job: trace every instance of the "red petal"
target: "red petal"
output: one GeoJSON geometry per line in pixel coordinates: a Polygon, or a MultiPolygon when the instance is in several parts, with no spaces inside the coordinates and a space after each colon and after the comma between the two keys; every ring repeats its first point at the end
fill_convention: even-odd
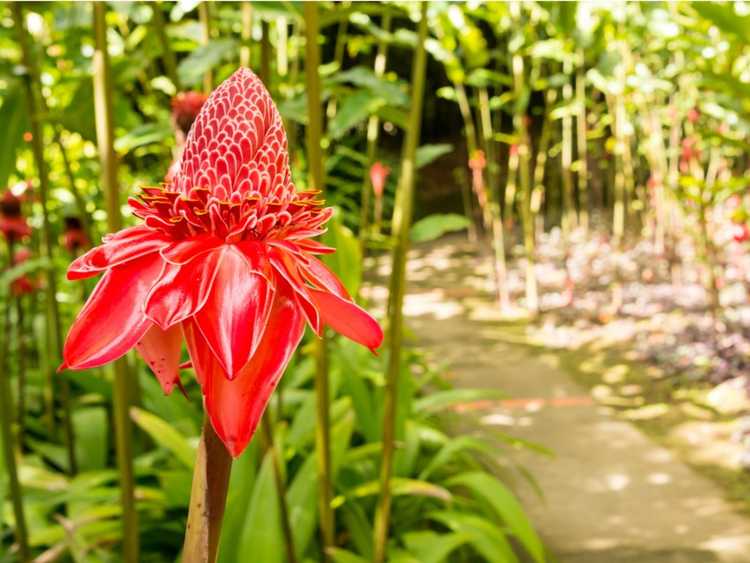
{"type": "Polygon", "coordinates": [[[331,293],[314,289],[308,289],[309,293],[320,313],[322,319],[325,324],[346,337],[367,347],[374,352],[381,345],[383,338],[383,332],[377,321],[364,310],[352,301],[345,300],[331,293]]]}
{"type": "Polygon", "coordinates": [[[301,265],[300,269],[307,279],[316,286],[347,300],[351,300],[349,293],[341,282],[333,272],[321,261],[313,257],[308,257],[306,261],[301,265]]]}
{"type": "Polygon", "coordinates": [[[146,315],[164,330],[181,322],[197,313],[205,305],[210,293],[221,264],[224,253],[220,248],[204,255],[181,266],[167,264],[165,271],[159,280],[153,287],[146,299],[144,309],[146,315]]]}
{"type": "Polygon", "coordinates": [[[237,375],[234,380],[227,380],[216,361],[210,371],[203,375],[207,384],[205,388],[205,407],[215,430],[233,456],[239,456],[251,439],[266,406],[303,334],[305,320],[295,302],[280,294],[275,300],[267,328],[256,353],[237,375]]]}
{"type": "Polygon", "coordinates": [[[301,249],[307,252],[315,254],[328,254],[335,253],[336,249],[332,247],[326,246],[316,241],[308,239],[296,241],[296,245],[301,249]]]}
{"type": "Polygon", "coordinates": [[[296,261],[290,254],[272,246],[268,252],[270,263],[274,269],[295,292],[295,299],[302,309],[308,322],[315,333],[321,336],[321,329],[320,316],[307,291],[307,286],[299,274],[296,261]]]}
{"type": "Polygon", "coordinates": [[[92,249],[72,262],[67,273],[67,279],[74,280],[87,278],[98,274],[107,269],[142,257],[147,254],[158,251],[169,242],[162,234],[142,226],[138,226],[124,229],[106,238],[103,244],[92,249]]]}
{"type": "Polygon", "coordinates": [[[263,334],[271,308],[274,289],[267,278],[253,269],[241,252],[233,245],[222,246],[223,257],[211,291],[205,305],[194,317],[195,321],[214,354],[230,379],[243,367],[254,353],[263,334]]]}
{"type": "Polygon", "coordinates": [[[181,354],[182,332],[179,326],[173,327],[166,331],[152,325],[138,342],[135,347],[138,352],[156,376],[165,394],[170,395],[174,385],[179,381],[179,367],[181,354]]]}
{"type": "Polygon", "coordinates": [[[191,261],[202,254],[215,248],[221,245],[222,241],[218,238],[212,235],[205,235],[176,242],[162,249],[161,254],[166,261],[176,265],[182,265],[191,261]]]}
{"type": "Polygon", "coordinates": [[[141,310],[145,297],[162,270],[163,262],[159,254],[152,254],[139,260],[133,260],[108,271],[99,282],[73,324],[68,334],[63,353],[64,365],[72,369],[83,369],[103,365],[122,356],[135,345],[151,324],[141,310]]]}

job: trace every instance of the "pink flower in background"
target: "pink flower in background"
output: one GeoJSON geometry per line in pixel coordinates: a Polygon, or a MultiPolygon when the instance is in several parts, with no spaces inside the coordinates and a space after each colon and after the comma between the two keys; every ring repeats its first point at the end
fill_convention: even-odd
{"type": "Polygon", "coordinates": [[[487,164],[486,158],[484,152],[481,150],[476,150],[471,156],[468,163],[472,173],[472,187],[477,197],[479,204],[483,209],[487,203],[487,196],[485,187],[483,174],[487,164]]]}
{"type": "Polygon", "coordinates": [[[76,255],[81,251],[90,247],[90,243],[79,218],[72,216],[64,218],[63,241],[63,245],[69,253],[76,255]]]}
{"type": "Polygon", "coordinates": [[[0,199],[0,231],[9,242],[15,242],[31,234],[31,229],[22,213],[21,198],[14,195],[11,190],[6,190],[0,199]]]}
{"type": "Polygon", "coordinates": [[[193,123],[197,117],[203,105],[207,101],[208,96],[200,92],[194,91],[179,92],[172,100],[172,118],[175,124],[184,135],[187,135],[193,123]]]}
{"type": "MultiPolygon", "coordinates": [[[[37,288],[37,283],[26,274],[24,274],[14,279],[11,283],[11,290],[14,296],[22,296],[34,292],[37,288]]],[[[13,265],[16,266],[22,264],[30,259],[32,255],[30,250],[27,248],[20,248],[14,253],[13,260],[13,265]]]]}
{"type": "Polygon", "coordinates": [[[380,161],[376,161],[370,168],[370,178],[373,190],[377,198],[378,197],[382,197],[387,179],[391,171],[389,167],[382,164],[380,161]]]}
{"type": "Polygon", "coordinates": [[[64,368],[81,369],[106,364],[135,347],[153,370],[167,394],[178,381],[182,341],[186,343],[212,425],[232,455],[237,457],[249,442],[268,401],[303,334],[306,323],[319,335],[327,326],[375,351],[384,338],[379,324],[354,302],[338,279],[315,255],[336,251],[310,239],[323,233],[332,210],[323,206],[316,192],[296,192],[289,168],[286,136],[280,115],[261,81],[249,70],[241,68],[212,93],[189,132],[180,168],[169,184],[144,189],[140,197],[128,203],[143,223],[107,236],[101,244],[73,262],[67,272],[70,280],[104,274],[71,328],[64,349],[64,368]]]}

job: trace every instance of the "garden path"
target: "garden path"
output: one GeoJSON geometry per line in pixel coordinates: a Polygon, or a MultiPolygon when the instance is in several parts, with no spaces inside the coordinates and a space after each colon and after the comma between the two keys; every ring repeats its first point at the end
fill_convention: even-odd
{"type": "MultiPolygon", "coordinates": [[[[521,479],[516,488],[544,541],[559,563],[750,563],[750,520],[736,512],[717,485],[679,461],[673,452],[653,442],[630,423],[619,418],[592,400],[589,390],[576,383],[555,354],[525,345],[523,326],[499,320],[492,295],[488,259],[477,256],[460,237],[450,237],[434,244],[419,247],[410,254],[405,313],[409,330],[435,361],[442,363],[458,387],[487,387],[501,389],[513,399],[467,409],[477,416],[480,432],[499,430],[552,449],[552,458],[523,450],[512,456],[533,474],[543,493],[542,499],[521,479]]],[[[385,289],[377,285],[370,289],[374,301],[382,303],[385,289]]],[[[381,262],[379,275],[387,275],[387,265],[381,262]]]]}

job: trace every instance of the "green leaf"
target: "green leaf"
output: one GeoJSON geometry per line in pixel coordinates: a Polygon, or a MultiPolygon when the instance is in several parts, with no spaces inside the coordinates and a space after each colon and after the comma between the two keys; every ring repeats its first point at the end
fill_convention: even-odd
{"type": "Polygon", "coordinates": [[[196,448],[179,432],[175,428],[158,416],[137,407],[131,407],[130,412],[131,419],[143,430],[158,444],[173,453],[177,459],[189,468],[193,467],[196,455],[196,448]]]}
{"type": "Polygon", "coordinates": [[[6,186],[9,176],[16,168],[16,152],[22,141],[24,132],[29,131],[30,125],[22,86],[19,81],[13,81],[4,94],[2,106],[0,106],[0,145],[2,149],[0,153],[0,186],[6,186]]]}
{"type": "Polygon", "coordinates": [[[414,411],[432,412],[439,411],[453,406],[459,404],[487,400],[495,400],[507,398],[507,395],[502,391],[494,389],[451,389],[449,390],[432,392],[414,402],[414,411]]]}
{"type": "Polygon", "coordinates": [[[433,214],[414,223],[411,229],[411,240],[414,242],[425,242],[434,240],[439,238],[447,233],[466,229],[470,223],[466,217],[456,214],[433,214]]]}
{"type": "Polygon", "coordinates": [[[418,531],[404,534],[403,540],[409,552],[417,558],[422,563],[439,563],[447,559],[450,553],[468,541],[470,535],[463,533],[455,533],[442,534],[431,531],[418,531]]]}
{"type": "Polygon", "coordinates": [[[443,143],[441,144],[428,144],[417,147],[415,159],[417,169],[421,168],[429,164],[435,160],[453,151],[453,145],[448,143],[443,143]]]}
{"type": "Polygon", "coordinates": [[[118,153],[125,154],[138,147],[154,143],[161,143],[168,139],[172,138],[174,134],[171,124],[167,122],[151,123],[138,126],[116,140],[114,144],[115,149],[118,153]]]}
{"type": "Polygon", "coordinates": [[[385,100],[381,97],[376,95],[369,90],[365,89],[346,96],[341,102],[337,112],[333,119],[329,122],[328,133],[332,139],[339,139],[348,131],[352,128],[365,120],[380,108],[386,104],[385,100]]]}
{"type": "MultiPolygon", "coordinates": [[[[393,478],[391,481],[391,490],[393,496],[422,496],[434,498],[448,502],[452,499],[452,494],[445,488],[430,482],[415,479],[401,478],[393,478]]],[[[361,498],[380,494],[380,480],[373,480],[357,486],[346,493],[346,496],[352,498],[361,498]]]]}
{"type": "Polygon", "coordinates": [[[409,99],[404,90],[404,82],[395,82],[376,75],[372,69],[362,66],[358,66],[342,72],[337,73],[327,81],[334,83],[350,83],[359,87],[368,89],[372,94],[382,98],[388,104],[394,106],[404,106],[408,105],[409,99]]]}
{"type": "Polygon", "coordinates": [[[352,231],[341,222],[341,212],[338,208],[332,219],[328,224],[328,230],[322,238],[323,243],[336,249],[337,252],[323,256],[324,261],[341,280],[348,292],[352,295],[357,295],[362,279],[362,259],[360,243],[352,231]]]}
{"type": "Polygon", "coordinates": [[[739,15],[735,9],[734,3],[697,2],[689,4],[700,16],[708,20],[722,31],[736,36],[740,39],[742,43],[747,43],[750,39],[750,17],[746,15],[739,15]]]}
{"type": "Polygon", "coordinates": [[[211,40],[209,43],[198,48],[180,62],[177,70],[179,79],[183,85],[194,85],[200,81],[205,73],[215,67],[223,61],[236,53],[237,47],[237,43],[234,39],[224,39],[211,40]]]}
{"type": "Polygon", "coordinates": [[[329,552],[332,559],[335,563],[368,563],[369,560],[355,554],[349,551],[339,548],[333,548],[329,550],[329,552]]]}
{"type": "Polygon", "coordinates": [[[469,536],[469,541],[475,550],[490,563],[518,563],[518,559],[505,535],[506,531],[487,519],[479,515],[455,511],[441,511],[430,514],[429,518],[437,521],[454,531],[462,532],[469,536]]]}
{"type": "Polygon", "coordinates": [[[492,507],[497,515],[513,533],[518,540],[537,563],[544,563],[544,548],[541,541],[520,504],[513,494],[496,478],[486,473],[480,472],[468,472],[455,477],[448,482],[448,486],[462,486],[468,488],[478,500],[484,500],[492,507]]]}

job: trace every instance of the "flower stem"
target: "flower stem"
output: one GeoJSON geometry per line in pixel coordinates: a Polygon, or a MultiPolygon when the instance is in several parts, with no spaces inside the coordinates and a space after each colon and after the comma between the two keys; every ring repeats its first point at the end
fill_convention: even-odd
{"type": "MultiPolygon", "coordinates": [[[[117,177],[117,166],[113,143],[112,88],[106,34],[106,4],[102,2],[93,2],[94,14],[95,49],[93,62],[94,78],[94,91],[96,126],[102,179],[106,202],[108,227],[111,232],[119,230],[122,226],[117,177]]],[[[131,385],[131,379],[125,358],[121,358],[114,363],[114,416],[117,459],[120,476],[123,529],[123,558],[128,563],[136,563],[139,559],[139,544],[138,525],[134,491],[134,478],[132,458],[133,450],[131,427],[129,415],[129,392],[131,385]]]]}
{"type": "MultiPolygon", "coordinates": [[[[367,167],[365,171],[361,192],[361,206],[360,227],[362,246],[362,255],[364,260],[366,247],[365,242],[369,234],[370,212],[370,207],[372,188],[369,171],[376,159],[380,129],[380,120],[377,114],[373,114],[368,118],[367,133],[367,145],[366,149],[367,167]]],[[[382,77],[385,72],[387,60],[387,50],[388,44],[383,36],[378,41],[377,53],[375,58],[374,67],[375,76],[382,77]]],[[[375,234],[379,234],[382,212],[382,201],[376,201],[376,212],[373,226],[375,234]],[[378,213],[377,205],[381,206],[378,213]]],[[[385,11],[382,17],[381,27],[384,32],[390,32],[391,22],[391,16],[388,6],[384,6],[385,11]]]]}
{"type": "MultiPolygon", "coordinates": [[[[328,549],[334,545],[335,522],[331,504],[331,477],[329,389],[326,340],[324,333],[315,346],[315,356],[316,364],[315,375],[316,405],[316,442],[318,473],[318,503],[324,555],[328,558],[328,549]]],[[[321,143],[322,133],[322,109],[320,97],[320,81],[319,77],[320,53],[318,42],[318,5],[314,2],[306,2],[304,8],[306,47],[305,72],[308,103],[308,124],[306,132],[310,181],[310,188],[320,190],[324,189],[324,173],[321,143]]]]}
{"type": "MultiPolygon", "coordinates": [[[[11,390],[7,366],[7,360],[10,336],[10,305],[8,302],[4,308],[3,331],[3,337],[0,343],[0,429],[3,445],[3,455],[8,476],[11,499],[16,526],[15,534],[19,549],[20,561],[30,561],[30,556],[28,541],[28,536],[24,511],[22,491],[18,476],[12,426],[13,422],[13,410],[11,390]]],[[[13,253],[10,251],[8,260],[11,265],[13,253]]],[[[9,249],[13,245],[9,244],[9,249]]]]}
{"type": "Polygon", "coordinates": [[[392,253],[392,270],[389,287],[389,301],[388,305],[389,327],[387,341],[388,353],[383,428],[383,456],[380,474],[380,496],[375,516],[374,539],[374,563],[382,563],[386,557],[391,505],[391,480],[395,447],[396,414],[398,401],[398,383],[401,366],[401,346],[403,327],[403,304],[406,282],[406,263],[413,206],[415,178],[415,156],[420,137],[426,61],[425,43],[427,35],[427,1],[421,4],[421,13],[412,69],[412,102],[402,155],[401,171],[392,223],[393,227],[394,247],[392,253]]]}
{"type": "MultiPolygon", "coordinates": [[[[44,254],[50,263],[50,267],[46,269],[46,301],[50,332],[49,344],[51,348],[50,356],[59,361],[62,345],[62,334],[59,310],[56,297],[57,291],[57,278],[53,266],[54,262],[53,251],[54,244],[47,206],[49,189],[48,170],[44,155],[42,115],[47,112],[42,96],[39,70],[31,50],[30,41],[24,22],[22,6],[20,2],[12,2],[11,6],[22,54],[23,63],[26,68],[26,86],[31,120],[32,149],[39,177],[40,195],[43,219],[42,234],[44,254]]],[[[74,475],[77,471],[74,436],[71,417],[69,379],[62,373],[59,378],[59,395],[63,410],[63,426],[67,452],[69,473],[74,475]]]]}
{"type": "Polygon", "coordinates": [[[152,18],[152,23],[162,49],[162,59],[166,73],[178,91],[182,90],[177,70],[177,65],[175,55],[172,49],[167,35],[163,12],[162,2],[159,0],[152,4],[153,15],[152,18]]]}
{"type": "Polygon", "coordinates": [[[212,563],[216,561],[232,463],[232,458],[206,418],[204,424],[195,464],[185,539],[183,549],[182,563],[212,563]]]}
{"type": "Polygon", "coordinates": [[[252,53],[251,49],[252,41],[253,11],[252,3],[246,0],[242,2],[241,9],[241,37],[240,60],[240,65],[247,68],[251,66],[252,53]]]}

